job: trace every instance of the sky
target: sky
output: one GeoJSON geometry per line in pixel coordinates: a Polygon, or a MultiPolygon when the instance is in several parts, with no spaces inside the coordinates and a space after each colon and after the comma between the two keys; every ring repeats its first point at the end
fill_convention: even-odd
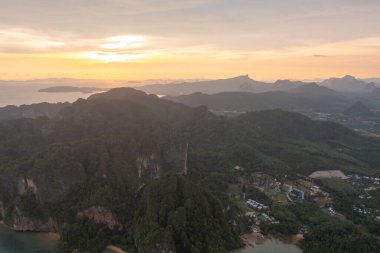
{"type": "Polygon", "coordinates": [[[106,0],[0,0],[0,80],[21,80],[45,78],[75,78],[109,80],[127,80],[197,78],[223,78],[246,74],[257,80],[295,79],[305,79],[325,78],[350,74],[361,78],[370,77],[380,77],[380,0],[374,0],[106,0]]]}

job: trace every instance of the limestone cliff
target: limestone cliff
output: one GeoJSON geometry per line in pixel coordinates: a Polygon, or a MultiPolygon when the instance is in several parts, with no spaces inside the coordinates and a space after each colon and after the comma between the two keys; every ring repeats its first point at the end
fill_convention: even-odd
{"type": "MultiPolygon", "coordinates": [[[[114,171],[106,167],[100,170],[101,178],[97,178],[96,173],[92,174],[86,170],[85,165],[75,161],[69,156],[71,162],[65,163],[62,162],[52,163],[50,159],[46,159],[50,152],[57,153],[57,150],[53,149],[35,159],[32,167],[16,177],[13,184],[8,182],[7,187],[2,191],[8,191],[13,201],[0,205],[1,219],[10,227],[17,231],[58,231],[64,226],[64,221],[57,221],[44,206],[47,206],[66,201],[67,196],[89,180],[97,180],[102,181],[113,180],[110,176],[114,171]],[[34,217],[23,209],[34,208],[39,211],[42,218],[34,217]]],[[[125,168],[129,173],[118,175],[131,182],[136,182],[136,186],[130,185],[135,193],[138,191],[138,187],[144,185],[150,180],[159,178],[167,172],[182,174],[186,174],[187,144],[172,144],[168,145],[165,149],[148,152],[141,152],[135,159],[135,163],[129,168],[125,168]]],[[[86,217],[96,222],[105,224],[111,229],[122,229],[124,226],[117,218],[107,206],[98,206],[96,205],[77,211],[76,218],[86,217]]],[[[66,208],[72,208],[68,206],[66,208]]]]}
{"type": "Polygon", "coordinates": [[[89,208],[78,213],[76,214],[77,218],[81,218],[85,217],[93,221],[98,224],[105,224],[111,230],[119,230],[123,229],[123,225],[119,222],[117,220],[109,209],[101,206],[93,206],[89,208]]]}
{"type": "Polygon", "coordinates": [[[52,218],[51,217],[46,221],[31,218],[26,216],[21,212],[19,208],[16,207],[14,212],[13,213],[12,217],[13,219],[4,223],[7,225],[11,228],[16,231],[23,232],[37,231],[40,232],[55,232],[60,231],[63,225],[64,224],[60,224],[52,218]]]}
{"type": "Polygon", "coordinates": [[[168,172],[182,174],[187,174],[187,164],[186,166],[187,158],[187,145],[183,144],[171,144],[166,150],[160,150],[161,154],[153,153],[139,154],[136,160],[137,175],[139,179],[155,179],[160,177],[164,173],[168,172]]]}
{"type": "MultiPolygon", "coordinates": [[[[67,221],[71,221],[84,216],[99,222],[105,222],[109,228],[116,226],[124,227],[130,217],[125,218],[129,208],[133,210],[133,202],[142,186],[168,173],[187,174],[187,138],[182,130],[194,116],[190,108],[131,89],[115,89],[115,90],[92,96],[87,100],[81,99],[72,104],[60,104],[55,106],[56,117],[50,118],[26,119],[0,122],[0,159],[3,163],[0,178],[0,200],[3,204],[1,210],[1,215],[6,224],[18,231],[56,231],[67,221]]],[[[35,107],[23,107],[21,117],[35,118],[35,107]]],[[[20,111],[20,108],[9,107],[7,111],[20,111]]],[[[45,116],[52,116],[46,112],[45,116]]]]}

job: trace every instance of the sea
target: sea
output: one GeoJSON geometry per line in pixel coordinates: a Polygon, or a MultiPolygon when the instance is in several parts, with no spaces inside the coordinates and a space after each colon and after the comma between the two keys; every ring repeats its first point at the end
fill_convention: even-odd
{"type": "Polygon", "coordinates": [[[248,246],[242,249],[237,250],[230,253],[302,253],[302,251],[300,248],[293,244],[287,244],[277,239],[271,238],[273,239],[267,239],[261,244],[257,244],[253,246],[255,247],[250,247],[248,246]]]}
{"type": "Polygon", "coordinates": [[[25,104],[27,105],[29,104],[45,102],[53,103],[64,102],[73,102],[80,98],[86,98],[92,94],[86,94],[79,92],[51,93],[43,92],[39,92],[38,90],[47,87],[40,85],[0,85],[0,108],[9,105],[17,105],[17,106],[25,104]]]}
{"type": "MultiPolygon", "coordinates": [[[[56,249],[58,238],[55,234],[49,233],[23,232],[16,232],[4,226],[0,225],[0,253],[53,253],[57,252],[56,249]]],[[[256,245],[253,247],[248,247],[238,250],[231,252],[232,253],[302,253],[302,250],[295,245],[291,244],[286,244],[276,239],[267,239],[261,244],[256,245]]],[[[102,253],[112,253],[112,250],[106,250],[102,253]]]]}
{"type": "Polygon", "coordinates": [[[43,233],[21,232],[16,232],[4,226],[0,225],[0,253],[52,253],[56,252],[56,246],[58,238],[55,234],[49,233],[43,233]]]}
{"type": "MultiPolygon", "coordinates": [[[[58,234],[50,233],[28,232],[16,232],[3,225],[0,225],[0,253],[57,253],[57,245],[59,238],[58,234]]],[[[101,253],[115,253],[112,249],[106,249],[101,253]]]]}

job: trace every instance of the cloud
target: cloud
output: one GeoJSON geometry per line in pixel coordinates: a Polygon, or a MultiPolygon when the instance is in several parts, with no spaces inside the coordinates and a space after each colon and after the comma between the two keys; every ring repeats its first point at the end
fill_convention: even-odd
{"type": "Polygon", "coordinates": [[[0,30],[0,52],[11,54],[28,54],[71,53],[69,54],[83,52],[100,51],[96,54],[103,57],[106,53],[111,54],[120,59],[122,54],[129,50],[131,55],[132,54],[136,55],[137,51],[143,50],[147,45],[147,38],[139,35],[128,35],[112,36],[105,38],[85,38],[71,34],[55,34],[45,33],[31,29],[23,28],[4,28],[0,30]]]}
{"type": "Polygon", "coordinates": [[[121,36],[115,36],[107,38],[106,39],[106,43],[99,46],[104,49],[111,49],[109,50],[116,49],[127,49],[136,48],[140,47],[144,45],[147,39],[143,36],[135,35],[125,35],[121,36]]]}
{"type": "Polygon", "coordinates": [[[99,45],[98,44],[99,49],[95,51],[89,51],[78,53],[79,57],[98,60],[109,63],[110,62],[123,62],[145,58],[149,54],[148,51],[153,49],[148,46],[149,40],[147,37],[140,35],[119,35],[105,38],[98,41],[99,45]]]}
{"type": "Polygon", "coordinates": [[[378,13],[380,9],[379,1],[371,0],[356,1],[352,0],[310,0],[306,2],[302,0],[265,0],[148,0],[67,0],[61,1],[33,0],[32,4],[30,0],[1,0],[0,23],[5,26],[26,27],[48,31],[58,31],[75,33],[85,37],[100,38],[109,36],[113,34],[144,34],[153,36],[174,35],[187,39],[196,37],[200,40],[214,40],[219,39],[219,43],[231,36],[235,36],[243,34],[262,34],[264,39],[272,35],[276,39],[254,44],[265,44],[277,41],[293,41],[303,37],[322,37],[328,39],[340,37],[344,34],[352,36],[376,31],[376,29],[362,29],[363,25],[375,28],[379,20],[378,13]]]}
{"type": "Polygon", "coordinates": [[[188,71],[193,71],[192,77],[204,73],[214,71],[214,76],[233,70],[247,72],[255,68],[259,74],[264,73],[269,77],[294,65],[304,76],[316,74],[314,67],[320,66],[320,71],[333,71],[332,63],[340,64],[346,73],[348,64],[355,64],[354,69],[362,69],[363,73],[378,73],[378,57],[380,53],[380,15],[380,5],[378,0],[238,0],[68,0],[61,1],[40,0],[1,0],[0,17],[0,62],[4,70],[14,75],[28,73],[34,76],[43,75],[50,69],[51,73],[81,73],[94,74],[106,79],[111,75],[123,78],[128,73],[132,78],[139,73],[145,78],[146,73],[156,73],[156,78],[168,73],[179,76],[188,71]],[[309,64],[315,64],[310,73],[304,70],[309,64]],[[273,71],[276,61],[279,66],[277,72],[273,71]],[[93,64],[112,62],[116,64],[93,64]]]}
{"type": "Polygon", "coordinates": [[[12,28],[10,29],[4,29],[0,30],[0,51],[10,53],[16,53],[37,52],[54,50],[60,48],[64,47],[66,43],[58,39],[52,38],[46,35],[29,29],[12,28]]]}
{"type": "Polygon", "coordinates": [[[128,61],[141,59],[147,56],[144,54],[138,54],[127,52],[116,52],[118,53],[112,52],[108,52],[96,51],[94,52],[87,52],[80,54],[81,57],[91,59],[98,60],[109,63],[114,62],[124,62],[128,61]]]}
{"type": "MultiPolygon", "coordinates": [[[[33,4],[28,0],[2,0],[0,11],[0,30],[16,27],[33,31],[39,31],[37,35],[50,42],[64,42],[65,46],[59,47],[60,51],[96,51],[99,43],[103,43],[105,48],[122,46],[123,42],[102,42],[104,38],[122,35],[130,36],[135,34],[159,39],[166,42],[153,47],[165,47],[166,45],[176,47],[202,47],[212,45],[222,50],[236,50],[249,51],[271,49],[280,49],[285,47],[303,45],[317,39],[323,43],[349,40],[372,36],[380,36],[379,25],[380,21],[378,1],[372,0],[357,1],[353,0],[311,0],[306,2],[302,0],[289,0],[285,1],[273,0],[179,0],[69,0],[61,1],[33,0],[33,4]]],[[[0,46],[4,50],[22,52],[19,44],[16,48],[11,44],[0,46]]],[[[58,49],[47,43],[41,50],[58,49]]],[[[28,50],[36,50],[35,46],[27,46],[28,50]]]]}

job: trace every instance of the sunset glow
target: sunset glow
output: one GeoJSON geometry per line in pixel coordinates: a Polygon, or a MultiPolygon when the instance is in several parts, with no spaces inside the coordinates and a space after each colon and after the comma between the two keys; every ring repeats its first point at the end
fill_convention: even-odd
{"type": "Polygon", "coordinates": [[[114,50],[116,49],[120,49],[137,48],[143,45],[146,39],[144,37],[140,36],[118,36],[114,37],[106,38],[107,44],[103,44],[102,43],[101,48],[114,50]]]}
{"type": "Polygon", "coordinates": [[[74,9],[69,3],[64,9],[62,3],[48,2],[40,0],[34,1],[33,5],[24,0],[12,1],[2,1],[0,13],[0,79],[20,79],[58,77],[109,79],[190,78],[220,78],[243,74],[249,74],[256,79],[269,80],[288,78],[306,79],[321,78],[350,74],[360,77],[380,76],[380,19],[378,14],[380,7],[377,1],[345,1],[341,0],[327,1],[308,1],[308,5],[296,0],[280,1],[216,1],[212,0],[184,1],[139,1],[96,1],[90,5],[87,1],[79,1],[84,8],[74,9]],[[14,8],[19,8],[17,17],[8,15],[14,8]],[[39,8],[43,5],[48,11],[42,16],[39,8]]]}
{"type": "Polygon", "coordinates": [[[106,62],[124,62],[139,59],[143,58],[145,56],[142,54],[133,54],[123,53],[103,52],[88,52],[83,54],[83,57],[87,58],[92,59],[98,60],[106,62]]]}

